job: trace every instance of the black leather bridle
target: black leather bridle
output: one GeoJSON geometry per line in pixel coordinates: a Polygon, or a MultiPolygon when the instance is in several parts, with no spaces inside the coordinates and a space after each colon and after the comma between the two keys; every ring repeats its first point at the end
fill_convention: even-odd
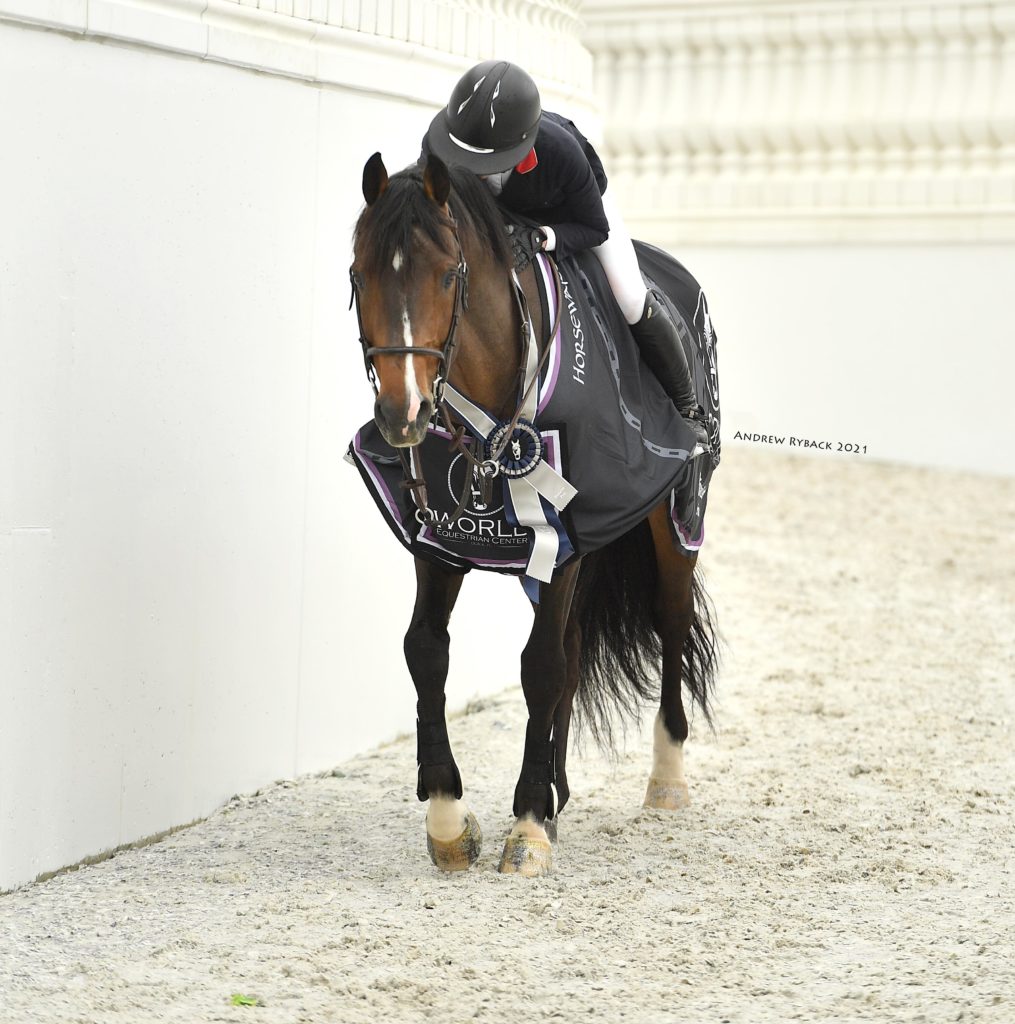
{"type": "Polygon", "coordinates": [[[460,321],[468,306],[468,268],[458,231],[458,225],[449,209],[448,213],[458,253],[458,265],[452,272],[455,277],[455,293],[449,329],[441,348],[410,346],[372,346],[364,334],[359,294],[363,281],[352,265],[349,272],[351,285],[350,310],[355,304],[359,333],[359,340],[363,354],[366,373],[376,396],[379,391],[373,360],[377,355],[422,355],[436,358],[441,367],[434,381],[434,405],[435,411],[441,406],[444,386],[450,374],[458,340],[457,334],[460,321]]]}

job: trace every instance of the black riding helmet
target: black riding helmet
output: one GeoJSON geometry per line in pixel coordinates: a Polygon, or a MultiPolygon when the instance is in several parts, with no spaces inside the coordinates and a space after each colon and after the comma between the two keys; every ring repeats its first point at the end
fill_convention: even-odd
{"type": "Polygon", "coordinates": [[[447,164],[463,166],[480,175],[501,173],[513,167],[527,155],[535,142],[541,111],[539,92],[534,80],[517,65],[503,61],[487,61],[473,67],[456,84],[447,107],[439,112],[431,123],[426,136],[429,149],[447,164]]]}

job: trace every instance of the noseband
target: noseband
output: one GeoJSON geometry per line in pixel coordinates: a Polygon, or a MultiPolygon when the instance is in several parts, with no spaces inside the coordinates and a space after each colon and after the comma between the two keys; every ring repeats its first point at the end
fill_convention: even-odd
{"type": "Polygon", "coordinates": [[[377,355],[423,355],[437,358],[441,368],[434,381],[434,404],[436,410],[442,403],[444,386],[449,376],[457,346],[457,331],[462,315],[468,308],[468,268],[458,231],[457,223],[449,209],[448,213],[458,253],[458,264],[453,273],[455,277],[455,295],[449,329],[441,348],[406,346],[371,346],[364,333],[359,294],[363,282],[354,268],[350,266],[351,295],[349,309],[355,305],[359,331],[359,340],[363,354],[366,373],[376,395],[379,391],[373,360],[377,355]]]}

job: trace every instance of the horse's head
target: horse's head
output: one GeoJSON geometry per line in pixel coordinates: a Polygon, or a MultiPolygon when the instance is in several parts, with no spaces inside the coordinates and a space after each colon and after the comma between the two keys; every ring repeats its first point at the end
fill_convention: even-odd
{"type": "Polygon", "coordinates": [[[368,366],[372,366],[376,384],[375,420],[384,439],[395,448],[416,445],[422,441],[436,401],[435,382],[439,374],[446,374],[452,328],[465,300],[465,268],[457,232],[447,204],[452,185],[448,170],[441,160],[431,155],[421,173],[415,166],[389,178],[379,153],[375,153],[364,166],[363,193],[367,205],[356,225],[352,279],[359,306],[360,329],[368,366]]]}

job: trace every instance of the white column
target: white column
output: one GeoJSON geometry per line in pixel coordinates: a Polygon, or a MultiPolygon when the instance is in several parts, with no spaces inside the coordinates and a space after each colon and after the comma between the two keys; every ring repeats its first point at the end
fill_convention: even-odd
{"type": "Polygon", "coordinates": [[[679,238],[686,241],[876,239],[1006,240],[1015,237],[1015,1],[828,0],[822,4],[768,0],[643,0],[633,3],[585,0],[585,41],[596,61],[596,87],[607,111],[603,151],[609,174],[635,229],[656,239],[679,238]]]}

